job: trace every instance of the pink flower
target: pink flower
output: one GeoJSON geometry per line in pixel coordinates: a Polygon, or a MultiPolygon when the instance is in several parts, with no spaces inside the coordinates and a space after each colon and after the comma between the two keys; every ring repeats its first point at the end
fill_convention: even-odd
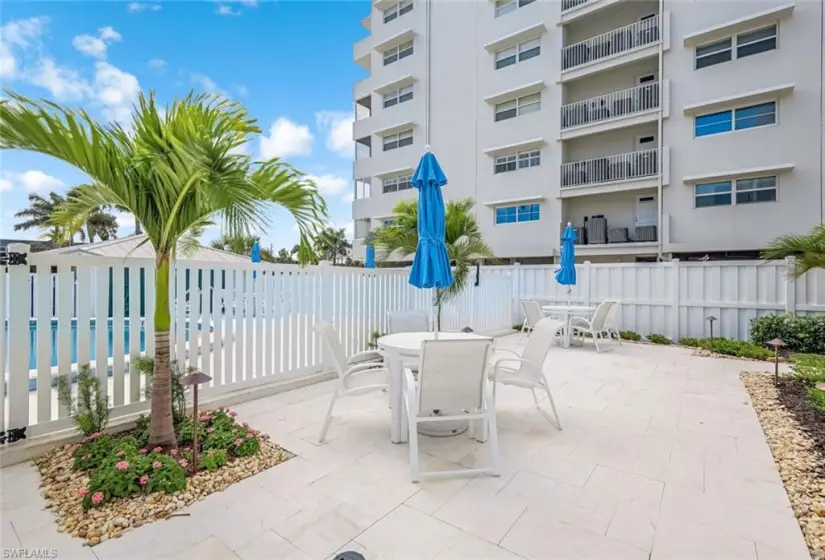
{"type": "Polygon", "coordinates": [[[247,422],[243,422],[242,425],[247,428],[249,427],[249,424],[247,422]]]}
{"type": "Polygon", "coordinates": [[[181,459],[178,463],[182,468],[186,468],[188,465],[188,463],[186,459],[181,459]]]}
{"type": "Polygon", "coordinates": [[[177,456],[179,452],[178,449],[171,449],[169,452],[170,455],[173,456],[177,456]]]}
{"type": "Polygon", "coordinates": [[[233,418],[237,416],[237,413],[233,411],[230,411],[229,414],[230,417],[234,417],[233,418]]]}
{"type": "Polygon", "coordinates": [[[122,451],[118,451],[116,455],[119,457],[124,457],[125,455],[125,451],[121,450],[122,451]]]}
{"type": "Polygon", "coordinates": [[[153,469],[158,469],[162,467],[162,463],[158,461],[154,461],[152,464],[153,469]]]}
{"type": "Polygon", "coordinates": [[[148,452],[149,451],[145,448],[143,448],[139,450],[140,455],[141,454],[147,454],[148,452]]]}
{"type": "Polygon", "coordinates": [[[149,479],[148,475],[143,474],[139,479],[139,484],[142,485],[142,486],[147,484],[149,480],[149,479]]]}
{"type": "Polygon", "coordinates": [[[243,440],[239,438],[233,441],[236,446],[240,446],[243,442],[243,440]]]}
{"type": "Polygon", "coordinates": [[[91,434],[89,437],[89,439],[94,440],[99,438],[104,435],[103,434],[102,432],[98,432],[91,434]]]}
{"type": "Polygon", "coordinates": [[[215,431],[215,428],[211,426],[210,427],[206,429],[207,433],[211,433],[215,431]]]}
{"type": "Polygon", "coordinates": [[[129,467],[129,463],[126,461],[121,461],[115,464],[115,466],[117,470],[121,471],[125,470],[129,467]]]}
{"type": "Polygon", "coordinates": [[[78,498],[82,499],[86,497],[88,495],[88,491],[86,488],[82,488],[78,490],[77,494],[78,498]]]}
{"type": "Polygon", "coordinates": [[[163,449],[159,446],[157,447],[156,447],[151,451],[154,453],[162,453],[163,449]]]}
{"type": "Polygon", "coordinates": [[[103,492],[98,491],[93,494],[91,500],[93,504],[97,505],[101,503],[104,499],[104,495],[103,492]]]}
{"type": "Polygon", "coordinates": [[[252,430],[252,433],[256,435],[256,436],[261,433],[261,430],[252,430]]]}
{"type": "Polygon", "coordinates": [[[246,436],[247,439],[251,439],[255,437],[254,436],[252,433],[247,433],[246,436]]]}

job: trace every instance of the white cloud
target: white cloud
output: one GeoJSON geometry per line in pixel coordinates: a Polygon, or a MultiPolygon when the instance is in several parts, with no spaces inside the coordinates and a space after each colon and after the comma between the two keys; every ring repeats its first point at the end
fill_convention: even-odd
{"type": "Polygon", "coordinates": [[[33,46],[39,44],[44,28],[49,18],[41,17],[10,21],[0,28],[0,78],[11,80],[15,78],[20,71],[20,63],[19,56],[24,55],[33,46]]]}
{"type": "Polygon", "coordinates": [[[96,62],[95,79],[94,85],[97,99],[103,107],[103,113],[106,118],[123,123],[128,121],[131,115],[132,107],[137,100],[140,90],[140,86],[136,77],[106,62],[96,62]]]}
{"type": "Polygon", "coordinates": [[[352,137],[352,125],[354,121],[353,112],[321,111],[316,113],[316,124],[326,135],[326,140],[325,144],[328,149],[343,157],[353,157],[354,153],[354,143],[352,137]]]}
{"type": "Polygon", "coordinates": [[[233,88],[236,93],[241,96],[245,96],[248,95],[248,90],[247,86],[243,85],[234,85],[233,88]]]}
{"type": "Polygon", "coordinates": [[[191,80],[206,93],[223,95],[228,97],[228,94],[217,85],[217,83],[208,76],[202,74],[194,73],[191,76],[191,80]]]}
{"type": "Polygon", "coordinates": [[[355,200],[353,192],[347,192],[342,196],[342,200],[346,203],[351,203],[355,200]]]}
{"type": "Polygon", "coordinates": [[[276,157],[301,156],[306,156],[310,154],[312,149],[313,137],[308,126],[295,123],[286,118],[280,117],[271,125],[269,136],[261,135],[260,151],[261,157],[266,160],[276,157]]]}
{"type": "Polygon", "coordinates": [[[225,5],[220,5],[216,10],[215,14],[226,16],[237,16],[241,15],[239,11],[231,9],[232,7],[225,5]]]}
{"type": "Polygon", "coordinates": [[[128,4],[127,9],[130,12],[159,11],[162,7],[158,4],[150,3],[132,2],[128,4]]]}
{"type": "Polygon", "coordinates": [[[119,230],[128,230],[129,235],[130,234],[134,233],[135,223],[136,225],[136,220],[133,214],[129,213],[121,212],[114,212],[113,214],[117,221],[119,230]]]}
{"type": "Polygon", "coordinates": [[[326,174],[318,176],[312,174],[305,177],[315,183],[320,193],[325,196],[337,196],[342,195],[348,186],[348,180],[342,177],[330,174],[326,174]]]}
{"type": "Polygon", "coordinates": [[[149,69],[161,71],[165,69],[166,65],[165,61],[161,59],[151,59],[148,63],[149,69]]]}
{"type": "Polygon", "coordinates": [[[103,27],[98,30],[98,35],[94,36],[86,34],[74,36],[72,43],[75,49],[85,55],[100,59],[106,59],[108,46],[114,42],[118,42],[122,40],[122,36],[111,27],[103,27]]]}
{"type": "Polygon", "coordinates": [[[92,87],[77,71],[58,66],[53,59],[45,58],[38,61],[37,65],[26,74],[26,80],[33,84],[48,90],[53,98],[58,101],[79,101],[92,95],[92,87]]]}
{"type": "Polygon", "coordinates": [[[0,179],[0,191],[10,191],[19,188],[25,189],[30,192],[53,191],[62,189],[65,185],[61,180],[38,170],[30,170],[23,173],[16,173],[5,171],[0,179]]]}

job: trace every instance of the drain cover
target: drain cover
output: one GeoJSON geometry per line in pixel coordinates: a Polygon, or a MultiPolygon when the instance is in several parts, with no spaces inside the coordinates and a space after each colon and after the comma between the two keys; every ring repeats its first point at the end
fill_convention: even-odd
{"type": "Polygon", "coordinates": [[[364,556],[354,551],[345,551],[335,556],[333,560],[365,560],[364,556]]]}

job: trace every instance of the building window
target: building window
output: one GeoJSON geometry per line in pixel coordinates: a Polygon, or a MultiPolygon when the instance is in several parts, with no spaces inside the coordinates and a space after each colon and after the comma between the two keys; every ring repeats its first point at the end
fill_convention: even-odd
{"type": "Polygon", "coordinates": [[[389,227],[393,225],[394,221],[393,219],[384,219],[382,222],[382,227],[389,227]]]}
{"type": "Polygon", "coordinates": [[[500,103],[495,106],[495,115],[494,119],[496,122],[513,118],[520,115],[537,111],[541,109],[540,100],[540,94],[537,93],[519,98],[515,100],[500,103]]]}
{"type": "Polygon", "coordinates": [[[512,47],[499,51],[495,53],[495,69],[501,69],[532,58],[539,56],[540,52],[540,38],[536,38],[524,42],[512,47]]]}
{"type": "Polygon", "coordinates": [[[494,174],[514,171],[530,167],[535,167],[540,165],[540,150],[534,150],[532,151],[527,151],[514,154],[503,155],[495,158],[494,165],[494,174]]]}
{"type": "Polygon", "coordinates": [[[362,239],[366,238],[370,230],[371,220],[368,218],[364,219],[356,219],[354,222],[354,233],[353,237],[356,239],[362,239]]]}
{"type": "Polygon", "coordinates": [[[741,179],[736,181],[736,204],[744,204],[756,202],[772,202],[777,200],[777,178],[774,176],[757,178],[741,179]]]}
{"type": "Polygon", "coordinates": [[[389,92],[383,95],[383,105],[385,109],[393,106],[413,99],[413,86],[411,85],[389,92]]]}
{"type": "Polygon", "coordinates": [[[540,217],[540,213],[539,204],[531,204],[515,206],[499,207],[495,209],[495,221],[496,225],[527,222],[538,221],[540,217]]]}
{"type": "Polygon", "coordinates": [[[695,69],[699,69],[730,61],[734,58],[734,52],[737,59],[777,49],[777,36],[778,26],[774,24],[769,26],[750,31],[710,43],[695,47],[695,69]]]}
{"type": "Polygon", "coordinates": [[[369,179],[360,179],[355,181],[355,189],[354,198],[357,200],[366,198],[370,198],[371,184],[369,179]]]}
{"type": "Polygon", "coordinates": [[[735,130],[740,130],[776,124],[776,101],[761,104],[723,111],[695,117],[695,136],[699,137],[718,134],[735,130]]]}
{"type": "Polygon", "coordinates": [[[402,0],[402,1],[383,11],[383,22],[386,24],[413,10],[413,0],[402,0]]]}
{"type": "Polygon", "coordinates": [[[759,202],[771,202],[777,200],[777,176],[772,176],[755,178],[741,179],[734,181],[724,181],[695,185],[695,207],[699,208],[715,206],[722,206],[744,204],[759,202]]]}
{"type": "Polygon", "coordinates": [[[384,66],[394,63],[413,54],[414,51],[413,46],[413,41],[409,41],[397,46],[389,49],[383,53],[383,58],[384,66]]]}
{"type": "Polygon", "coordinates": [[[387,151],[411,145],[413,144],[413,130],[407,130],[394,134],[383,137],[383,151],[387,151]]]}
{"type": "Polygon", "coordinates": [[[517,9],[532,3],[537,0],[496,0],[495,5],[495,17],[499,17],[506,14],[514,11],[517,9]]]}
{"type": "Polygon", "coordinates": [[[402,175],[398,176],[392,177],[383,180],[382,185],[383,193],[397,192],[398,191],[406,190],[411,188],[411,175],[402,175]]]}

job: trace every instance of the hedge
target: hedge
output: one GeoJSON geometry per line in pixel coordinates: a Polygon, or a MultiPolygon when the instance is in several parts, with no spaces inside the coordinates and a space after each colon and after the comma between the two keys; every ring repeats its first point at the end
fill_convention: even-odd
{"type": "Polygon", "coordinates": [[[798,316],[791,314],[768,315],[752,319],[750,325],[750,338],[753,343],[764,347],[767,342],[775,338],[780,338],[787,346],[789,351],[810,354],[825,354],[825,315],[798,316]]]}

